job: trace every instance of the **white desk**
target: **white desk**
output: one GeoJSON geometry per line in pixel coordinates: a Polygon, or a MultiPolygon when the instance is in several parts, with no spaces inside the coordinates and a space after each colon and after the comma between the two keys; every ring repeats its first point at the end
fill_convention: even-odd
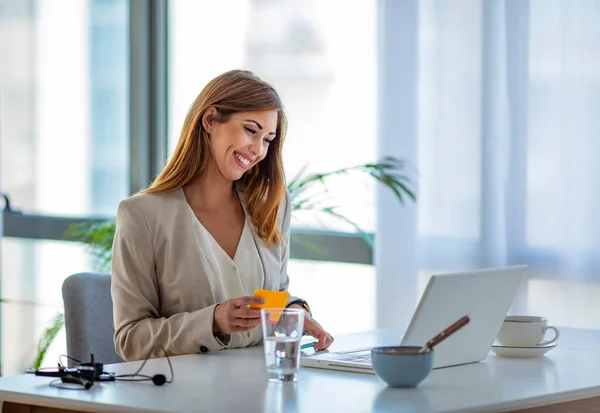
{"type": "MultiPolygon", "coordinates": [[[[436,412],[520,411],[537,406],[545,406],[542,410],[532,409],[527,412],[580,411],[600,411],[600,331],[563,328],[559,345],[544,357],[536,359],[506,359],[490,354],[486,361],[469,365],[436,370],[416,389],[389,389],[377,376],[301,368],[296,384],[267,383],[261,347],[215,352],[203,355],[191,355],[172,358],[176,382],[159,387],[149,383],[97,383],[88,391],[59,390],[48,386],[50,379],[26,375],[0,378],[0,399],[5,401],[3,412],[60,412],[64,409],[89,412],[266,412],[436,412]],[[53,409],[34,409],[24,405],[46,406],[53,409]],[[566,402],[570,404],[551,407],[547,405],[566,402]]],[[[337,337],[334,348],[341,349],[374,344],[383,345],[397,342],[396,335],[382,331],[337,337]]],[[[145,369],[146,374],[169,373],[165,359],[149,360],[145,369]]],[[[107,370],[122,373],[135,372],[139,362],[108,366],[107,370]]]]}

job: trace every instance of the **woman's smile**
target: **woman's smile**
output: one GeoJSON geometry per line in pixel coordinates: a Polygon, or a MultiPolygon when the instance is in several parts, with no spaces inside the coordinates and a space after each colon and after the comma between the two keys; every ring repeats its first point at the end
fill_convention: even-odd
{"type": "Polygon", "coordinates": [[[235,150],[233,154],[236,162],[241,168],[246,169],[250,166],[249,165],[254,161],[252,159],[248,157],[248,156],[236,151],[235,150]]]}

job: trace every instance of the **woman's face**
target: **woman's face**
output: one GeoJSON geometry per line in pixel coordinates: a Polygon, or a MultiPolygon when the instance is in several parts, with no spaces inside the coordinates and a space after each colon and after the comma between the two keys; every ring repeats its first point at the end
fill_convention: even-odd
{"type": "Polygon", "coordinates": [[[210,136],[212,157],[220,173],[228,180],[235,181],[241,178],[244,173],[256,165],[266,157],[271,142],[275,137],[279,112],[275,110],[259,112],[241,112],[232,114],[227,122],[221,123],[215,120],[216,110],[211,107],[204,116],[204,126],[210,136]]]}

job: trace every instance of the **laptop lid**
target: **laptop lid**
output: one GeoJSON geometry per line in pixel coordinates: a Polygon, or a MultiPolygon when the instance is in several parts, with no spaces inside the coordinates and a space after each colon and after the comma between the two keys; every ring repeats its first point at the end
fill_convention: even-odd
{"type": "Polygon", "coordinates": [[[463,316],[468,315],[471,319],[468,324],[435,347],[434,368],[456,365],[480,361],[486,358],[527,272],[528,265],[515,266],[432,275],[402,338],[401,344],[421,346],[463,316]]]}

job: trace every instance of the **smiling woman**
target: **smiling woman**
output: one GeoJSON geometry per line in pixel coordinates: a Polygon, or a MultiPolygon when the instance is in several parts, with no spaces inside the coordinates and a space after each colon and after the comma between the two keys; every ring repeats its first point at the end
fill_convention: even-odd
{"type": "MultiPolygon", "coordinates": [[[[121,202],[118,211],[112,261],[112,290],[115,324],[115,349],[126,360],[142,359],[156,343],[161,343],[170,356],[254,345],[261,341],[260,312],[249,307],[253,304],[262,304],[262,299],[252,296],[256,289],[286,291],[290,282],[287,273],[291,212],[290,197],[286,190],[281,157],[286,121],[281,101],[275,89],[248,71],[234,70],[225,73],[212,80],[200,93],[187,114],[175,153],[150,188],[121,202]]],[[[311,317],[307,302],[292,296],[286,304],[306,309],[304,331],[318,339],[315,349],[326,349],[334,339],[311,317]]]]}
{"type": "MultiPolygon", "coordinates": [[[[281,241],[281,235],[276,226],[278,210],[286,190],[281,154],[287,123],[280,98],[274,88],[248,71],[234,70],[218,76],[208,83],[195,100],[184,122],[179,141],[171,159],[152,185],[144,193],[157,193],[175,189],[193,183],[205,193],[201,196],[205,205],[208,200],[222,199],[232,195],[231,181],[235,181],[238,189],[245,194],[248,212],[260,237],[268,244],[274,241],[281,241]],[[231,166],[239,164],[236,150],[254,154],[254,158],[261,156],[251,167],[241,169],[231,166]],[[255,121],[260,119],[269,129],[268,138],[263,131],[256,138],[255,121]],[[222,193],[215,197],[215,188],[222,193]],[[268,146],[263,139],[269,139],[268,146]],[[246,120],[254,118],[254,122],[246,120]]],[[[239,202],[234,199],[233,203],[240,214],[239,202]]],[[[213,202],[213,207],[221,206],[213,202]]],[[[194,203],[195,199],[187,200],[194,203]]]]}
{"type": "Polygon", "coordinates": [[[276,131],[278,123],[278,110],[239,113],[229,116],[228,122],[223,122],[224,118],[214,107],[210,107],[204,117],[203,121],[204,127],[211,138],[211,152],[222,176],[231,181],[236,181],[242,177],[243,173],[256,165],[266,157],[270,146],[277,137],[276,131]]]}

